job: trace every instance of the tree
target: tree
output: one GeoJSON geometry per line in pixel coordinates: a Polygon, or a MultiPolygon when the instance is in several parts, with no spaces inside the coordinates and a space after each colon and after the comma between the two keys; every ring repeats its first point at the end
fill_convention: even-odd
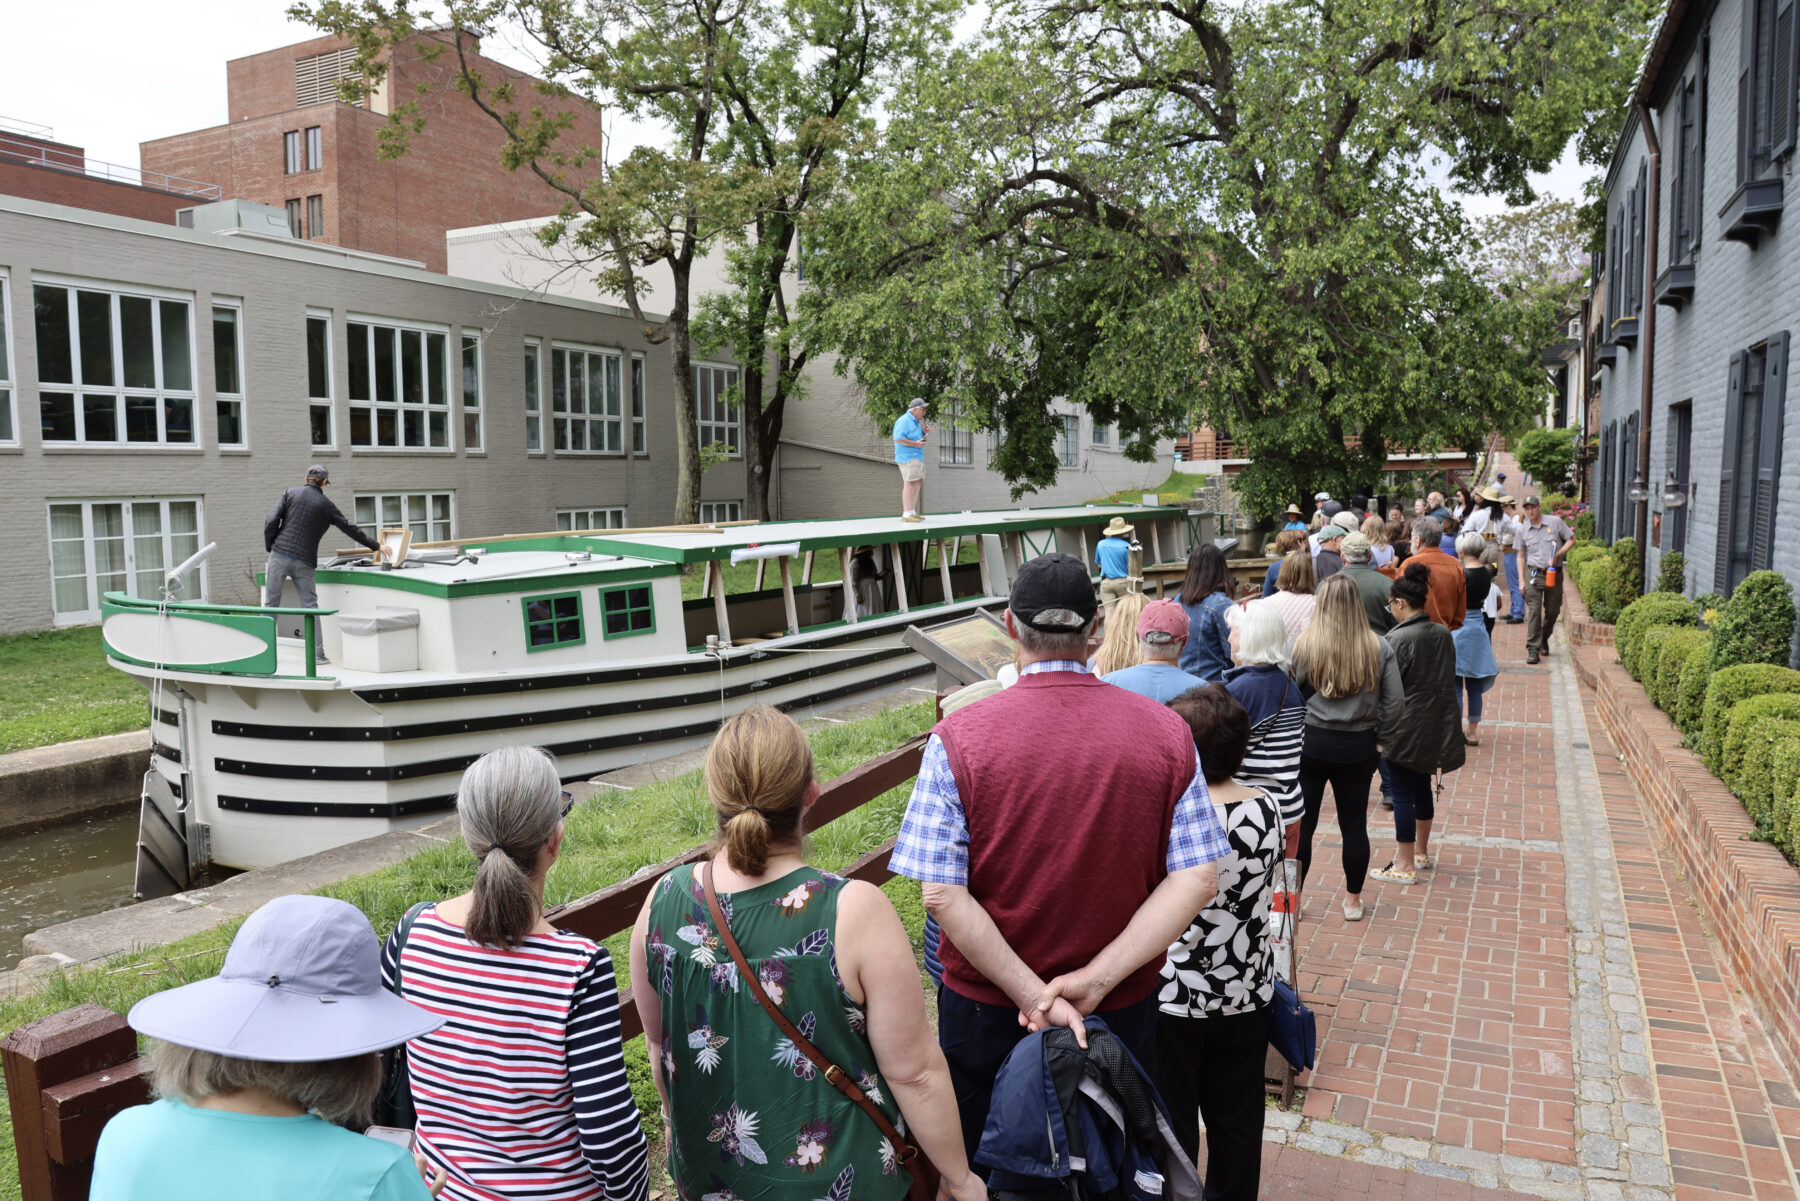
{"type": "Polygon", "coordinates": [[[1133,457],[1149,458],[1156,438],[1204,422],[1246,444],[1253,463],[1237,482],[1248,507],[1264,516],[1322,487],[1339,493],[1380,474],[1390,449],[1473,448],[1542,403],[1549,383],[1537,360],[1559,317],[1544,296],[1488,278],[1475,266],[1468,222],[1432,185],[1420,164],[1441,147],[1458,186],[1530,201],[1529,173],[1544,170],[1615,92],[1609,76],[1632,65],[1646,32],[1643,0],[1414,3],[1410,0],[1280,0],[1226,7],[1199,0],[1015,0],[997,11],[987,38],[918,73],[879,146],[856,163],[852,188],[815,222],[817,335],[843,354],[880,414],[922,389],[958,403],[976,425],[1002,432],[996,464],[1022,492],[1055,477],[1051,401],[1066,397],[1120,427],[1133,457]]]}
{"type": "MultiPolygon", "coordinates": [[[[447,61],[455,85],[505,132],[502,161],[510,169],[531,171],[563,198],[562,209],[539,235],[545,246],[593,264],[600,291],[624,299],[647,342],[670,345],[676,381],[677,478],[675,521],[695,521],[707,449],[698,445],[692,366],[694,352],[729,346],[739,365],[750,517],[767,517],[769,480],[787,403],[797,395],[808,354],[785,293],[801,220],[840,186],[844,146],[872,130],[870,114],[893,75],[946,41],[952,0],[648,0],[449,0],[442,15],[411,9],[405,0],[316,0],[296,5],[292,15],[356,41],[361,79],[345,86],[367,96],[384,78],[389,57],[401,44],[447,61]],[[543,96],[578,97],[600,108],[657,125],[668,137],[602,169],[601,148],[567,142],[568,118],[541,101],[543,96]],[[537,50],[536,93],[484,76],[471,42],[504,30],[537,50]],[[729,290],[703,298],[693,295],[693,269],[713,248],[726,251],[729,290]],[[673,298],[666,316],[647,314],[640,303],[647,270],[662,265],[671,273],[673,298]]],[[[414,99],[391,107],[382,153],[399,155],[429,117],[414,99]]]]}
{"type": "Polygon", "coordinates": [[[1522,471],[1537,481],[1544,489],[1560,491],[1566,487],[1570,470],[1574,463],[1577,430],[1571,427],[1530,429],[1517,443],[1513,451],[1522,471]]]}
{"type": "Polygon", "coordinates": [[[1527,207],[1509,209],[1474,221],[1471,260],[1478,273],[1498,288],[1519,288],[1547,297],[1560,312],[1576,308],[1588,287],[1587,237],[1579,204],[1553,197],[1527,207]]]}

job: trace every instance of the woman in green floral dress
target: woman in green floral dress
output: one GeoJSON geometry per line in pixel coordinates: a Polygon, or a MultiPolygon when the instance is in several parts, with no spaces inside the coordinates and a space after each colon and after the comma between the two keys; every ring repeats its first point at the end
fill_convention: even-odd
{"type": "MultiPolygon", "coordinates": [[[[958,1201],[986,1201],[985,1187],[969,1169],[946,1063],[929,1027],[917,963],[899,917],[880,889],[809,867],[803,862],[802,817],[818,797],[809,746],[795,721],[772,708],[755,708],[725,721],[707,757],[706,780],[720,823],[710,861],[719,902],[743,954],[770,998],[827,1059],[839,1065],[943,1173],[943,1190],[958,1201]]],[[[698,865],[677,868],[658,882],[639,915],[630,946],[631,977],[670,1134],[669,1169],[684,1201],[902,1201],[911,1177],[871,1118],[847,1098],[788,1040],[741,979],[709,916],[698,865]]]]}

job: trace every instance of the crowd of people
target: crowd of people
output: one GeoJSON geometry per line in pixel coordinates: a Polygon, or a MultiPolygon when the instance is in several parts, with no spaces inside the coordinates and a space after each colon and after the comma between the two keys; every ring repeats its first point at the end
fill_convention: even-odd
{"type": "MultiPolygon", "coordinates": [[[[754,707],[724,721],[704,763],[716,832],[706,855],[652,885],[629,936],[629,979],[668,1136],[668,1172],[688,1201],[932,1201],[985,1201],[991,1172],[1038,1172],[1006,1131],[1021,1101],[1014,1049],[1057,1030],[1153,1085],[1190,1174],[1206,1136],[1205,1197],[1247,1201],[1259,1192],[1264,1058],[1272,1024],[1271,898],[1285,857],[1307,876],[1327,790],[1342,839],[1342,918],[1361,921],[1368,879],[1410,886],[1433,867],[1434,792],[1479,741],[1484,698],[1498,673],[1490,633],[1516,581],[1499,566],[1511,552],[1530,607],[1531,659],[1546,652],[1568,540],[1529,497],[1519,518],[1505,494],[1487,488],[1450,511],[1434,493],[1410,521],[1321,497],[1310,529],[1294,506],[1260,597],[1243,597],[1217,547],[1195,549],[1177,598],[1153,601],[1129,587],[1097,595],[1090,564],[1052,553],[1020,567],[1003,618],[1018,655],[1006,682],[946,711],[927,741],[889,867],[921,884],[937,996],[929,1003],[909,936],[886,893],[808,864],[805,830],[819,790],[806,737],[786,714],[754,707]],[[1376,777],[1393,808],[1394,850],[1374,871],[1367,818],[1376,777]],[[1446,552],[1446,519],[1462,531],[1446,552]]],[[[153,1040],[154,1103],[120,1113],[100,1138],[93,1197],[526,1198],[646,1201],[650,1156],[626,1069],[615,966],[606,948],[543,920],[544,879],[561,852],[570,799],[548,752],[502,747],[467,768],[456,799],[464,840],[480,864],[469,892],[413,907],[383,944],[353,905],[320,897],[281,897],[245,921],[218,976],[144,999],[129,1022],[153,1040]]]]}

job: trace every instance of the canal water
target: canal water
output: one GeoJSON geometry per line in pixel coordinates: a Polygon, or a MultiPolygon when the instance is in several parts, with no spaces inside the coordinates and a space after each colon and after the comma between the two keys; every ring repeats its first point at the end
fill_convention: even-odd
{"type": "Polygon", "coordinates": [[[137,810],[131,808],[115,814],[24,835],[0,839],[0,970],[11,969],[22,956],[21,940],[29,931],[133,903],[137,810]]]}

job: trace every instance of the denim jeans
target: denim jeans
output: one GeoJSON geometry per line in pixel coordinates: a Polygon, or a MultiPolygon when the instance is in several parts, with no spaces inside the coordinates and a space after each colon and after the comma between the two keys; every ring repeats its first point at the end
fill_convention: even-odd
{"type": "Polygon", "coordinates": [[[1416,842],[1416,821],[1430,821],[1435,817],[1431,775],[1414,771],[1396,763],[1390,763],[1394,789],[1396,841],[1404,845],[1416,842]]]}
{"type": "Polygon", "coordinates": [[[1484,693],[1492,687],[1497,677],[1465,677],[1457,676],[1454,681],[1460,711],[1464,709],[1466,691],[1466,712],[1468,721],[1478,723],[1482,720],[1484,693]]]}

